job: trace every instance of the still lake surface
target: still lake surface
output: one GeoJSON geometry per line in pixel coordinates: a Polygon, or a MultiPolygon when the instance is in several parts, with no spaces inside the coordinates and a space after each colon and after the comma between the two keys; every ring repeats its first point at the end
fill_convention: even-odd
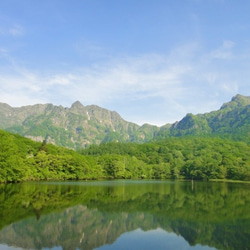
{"type": "Polygon", "coordinates": [[[91,182],[36,182],[17,184],[0,185],[0,250],[21,249],[51,249],[56,250],[67,249],[97,249],[101,250],[120,249],[240,249],[250,249],[250,185],[241,183],[186,182],[162,181],[95,181],[91,182]]]}

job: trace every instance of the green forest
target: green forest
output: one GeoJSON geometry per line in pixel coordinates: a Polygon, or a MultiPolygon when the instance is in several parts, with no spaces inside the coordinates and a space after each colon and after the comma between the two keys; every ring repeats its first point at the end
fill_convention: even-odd
{"type": "Polygon", "coordinates": [[[200,180],[223,179],[250,181],[250,146],[244,142],[237,142],[225,139],[199,137],[191,136],[175,138],[169,138],[141,144],[135,143],[110,142],[99,145],[92,145],[85,149],[75,151],[45,143],[39,143],[23,137],[0,130],[0,183],[39,180],[83,180],[106,179],[187,179],[200,180]]]}

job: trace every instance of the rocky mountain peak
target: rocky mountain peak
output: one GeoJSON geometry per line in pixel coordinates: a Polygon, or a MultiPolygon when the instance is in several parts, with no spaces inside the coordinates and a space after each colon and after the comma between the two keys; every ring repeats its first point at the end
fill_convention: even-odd
{"type": "Polygon", "coordinates": [[[17,108],[13,108],[6,104],[0,103],[0,128],[10,132],[15,133],[37,140],[42,140],[45,138],[51,138],[50,143],[74,149],[85,147],[90,144],[98,144],[111,141],[131,142],[145,142],[154,139],[161,139],[173,136],[194,135],[210,135],[214,134],[224,136],[228,136],[237,140],[241,139],[250,142],[249,132],[250,122],[250,97],[239,95],[235,95],[230,102],[223,104],[220,110],[204,114],[195,115],[189,112],[182,120],[173,124],[169,124],[162,127],[150,125],[145,125],[141,126],[124,120],[117,112],[108,110],[95,105],[84,106],[78,101],[74,102],[70,108],[65,108],[51,104],[39,104],[17,108]]]}
{"type": "Polygon", "coordinates": [[[232,110],[233,109],[240,107],[242,107],[250,105],[250,98],[249,96],[245,96],[238,94],[236,95],[232,98],[230,102],[225,103],[221,106],[221,110],[227,108],[232,110]]]}
{"type": "Polygon", "coordinates": [[[233,102],[233,101],[238,103],[238,106],[245,106],[250,105],[250,98],[249,96],[245,96],[238,94],[237,95],[233,97],[231,101],[233,102]]]}
{"type": "Polygon", "coordinates": [[[79,101],[77,101],[73,103],[71,107],[71,109],[80,109],[84,108],[83,104],[79,101]]]}

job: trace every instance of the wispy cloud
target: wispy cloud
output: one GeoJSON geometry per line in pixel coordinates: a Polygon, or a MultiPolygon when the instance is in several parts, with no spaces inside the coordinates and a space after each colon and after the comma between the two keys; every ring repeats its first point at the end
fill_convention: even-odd
{"type": "Polygon", "coordinates": [[[59,85],[63,86],[72,85],[73,82],[77,79],[76,76],[75,76],[71,74],[62,75],[56,74],[58,75],[54,75],[50,76],[48,80],[43,84],[50,86],[54,86],[59,85]]]}
{"type": "MultiPolygon", "coordinates": [[[[7,51],[2,51],[9,64],[9,69],[0,68],[1,73],[0,80],[0,101],[8,103],[14,106],[18,106],[30,104],[51,102],[58,105],[70,106],[74,101],[79,100],[85,105],[96,104],[117,111],[126,119],[141,124],[145,122],[156,124],[162,124],[179,120],[188,112],[199,113],[207,112],[222,105],[220,96],[226,101],[238,92],[240,79],[249,77],[249,73],[235,72],[231,73],[229,68],[218,67],[217,59],[210,55],[214,53],[202,51],[200,46],[196,44],[189,44],[172,50],[168,55],[151,54],[134,57],[125,57],[115,58],[107,62],[96,64],[90,67],[83,67],[75,68],[63,73],[57,72],[36,72],[20,65],[17,60],[12,58],[7,51]],[[235,81],[235,74],[240,78],[235,81]]],[[[234,46],[233,42],[224,42],[220,50],[231,50],[234,46]]]]}
{"type": "Polygon", "coordinates": [[[15,24],[9,28],[8,31],[9,34],[16,37],[17,36],[23,36],[25,34],[25,30],[24,29],[21,25],[15,24]]]}
{"type": "Polygon", "coordinates": [[[0,36],[6,36],[19,37],[25,35],[25,30],[24,26],[16,22],[14,22],[10,20],[6,17],[0,16],[0,36]]]}
{"type": "Polygon", "coordinates": [[[234,46],[234,42],[230,41],[224,41],[222,45],[222,46],[217,49],[213,50],[210,55],[211,55],[212,58],[221,59],[232,59],[233,53],[232,55],[232,50],[234,46]]]}

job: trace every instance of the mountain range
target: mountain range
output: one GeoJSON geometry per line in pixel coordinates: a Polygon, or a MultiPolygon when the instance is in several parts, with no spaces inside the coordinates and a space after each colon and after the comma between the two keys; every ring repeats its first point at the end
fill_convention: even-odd
{"type": "Polygon", "coordinates": [[[79,149],[91,144],[98,144],[112,141],[127,142],[138,142],[143,143],[155,139],[160,139],[170,137],[191,136],[214,136],[236,140],[241,140],[250,143],[250,97],[237,94],[228,102],[223,104],[219,110],[213,111],[208,113],[195,115],[189,112],[183,119],[172,124],[167,124],[160,127],[147,124],[140,126],[134,123],[126,121],[116,112],[105,109],[95,105],[84,106],[77,100],[69,109],[62,106],[56,106],[52,104],[39,104],[15,108],[4,103],[0,103],[0,129],[19,134],[36,141],[45,141],[49,143],[74,149],[79,149]]]}

